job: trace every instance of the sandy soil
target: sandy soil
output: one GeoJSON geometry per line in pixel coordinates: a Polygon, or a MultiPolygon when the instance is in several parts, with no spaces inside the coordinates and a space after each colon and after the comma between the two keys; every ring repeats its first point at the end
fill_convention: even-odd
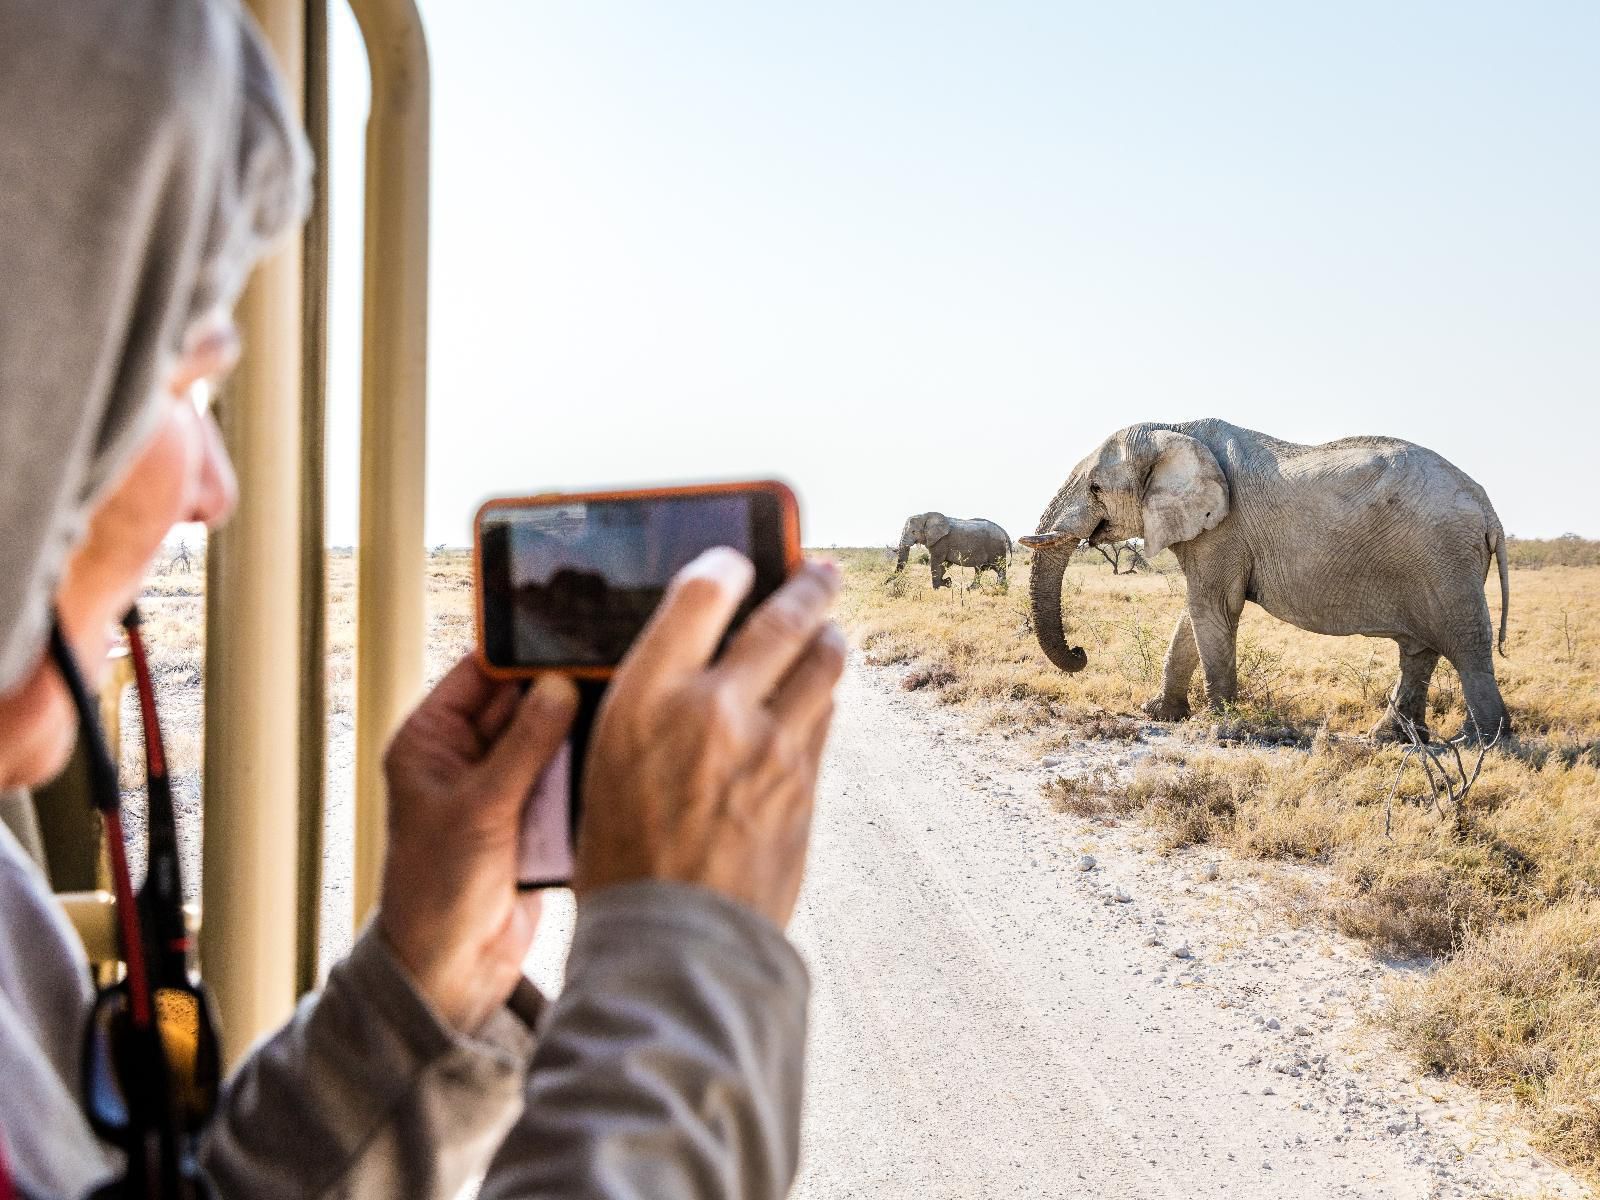
{"type": "Polygon", "coordinates": [[[898,690],[898,673],[853,665],[846,679],[821,793],[810,871],[793,933],[814,975],[804,1169],[795,1196],[810,1200],[850,1197],[1411,1197],[1588,1195],[1529,1151],[1502,1112],[1438,1081],[1418,1078],[1368,1024],[1391,970],[1336,935],[1290,928],[1249,867],[1213,855],[1160,857],[1136,829],[1105,830],[1051,811],[1038,792],[1051,771],[1079,771],[1101,762],[1123,769],[1146,747],[1099,743],[1046,766],[922,696],[898,690]]]}

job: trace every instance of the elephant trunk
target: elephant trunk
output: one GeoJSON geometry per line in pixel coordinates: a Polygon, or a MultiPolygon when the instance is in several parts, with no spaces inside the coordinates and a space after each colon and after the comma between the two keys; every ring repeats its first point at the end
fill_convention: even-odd
{"type": "Polygon", "coordinates": [[[1042,649],[1053,664],[1069,673],[1077,673],[1087,666],[1087,655],[1082,647],[1068,645],[1063,632],[1061,604],[1063,576],[1074,544],[1038,549],[1035,554],[1030,581],[1032,615],[1035,633],[1042,649]]]}
{"type": "Polygon", "coordinates": [[[910,553],[910,548],[922,540],[922,536],[916,532],[914,522],[906,522],[906,528],[901,529],[901,539],[894,555],[894,575],[906,570],[906,558],[910,553]]]}

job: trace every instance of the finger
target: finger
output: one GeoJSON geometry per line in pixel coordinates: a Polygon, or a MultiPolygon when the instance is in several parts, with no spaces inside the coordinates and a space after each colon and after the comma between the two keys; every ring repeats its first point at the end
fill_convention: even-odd
{"type": "Polygon", "coordinates": [[[831,704],[834,689],[844,669],[847,649],[844,635],[830,623],[817,636],[775,691],[768,705],[774,720],[784,726],[807,727],[818,713],[831,704]]]}
{"type": "Polygon", "coordinates": [[[477,781],[485,785],[488,792],[512,807],[519,808],[538,776],[552,760],[569,732],[578,705],[577,688],[569,678],[553,673],[547,673],[538,677],[521,700],[513,717],[474,772],[477,781]]]}
{"type": "Polygon", "coordinates": [[[708,549],[682,569],[670,583],[665,596],[619,669],[617,684],[638,680],[650,685],[674,680],[703,669],[713,656],[733,616],[752,586],[755,570],[747,557],[727,547],[708,549]]]}
{"type": "Polygon", "coordinates": [[[513,683],[500,683],[473,718],[474,727],[485,744],[493,743],[513,717],[525,691],[513,683]]]}
{"type": "Polygon", "coordinates": [[[810,769],[810,787],[814,793],[833,719],[835,708],[830,696],[829,702],[814,715],[807,742],[807,759],[810,769]]]}
{"type": "Polygon", "coordinates": [[[764,702],[809,647],[824,624],[828,610],[839,589],[839,570],[834,564],[823,561],[807,562],[793,577],[757,608],[732,640],[716,671],[727,679],[746,700],[753,703],[764,702]]]}
{"type": "Polygon", "coordinates": [[[819,775],[834,712],[834,707],[831,700],[815,713],[804,737],[800,758],[803,775],[797,782],[806,802],[800,807],[798,833],[802,846],[808,834],[811,817],[815,804],[819,775]]]}
{"type": "Polygon", "coordinates": [[[516,912],[512,921],[517,927],[513,935],[523,944],[535,937],[542,915],[542,892],[538,890],[518,891],[514,903],[516,912]]]}
{"type": "Polygon", "coordinates": [[[495,680],[484,673],[480,662],[470,655],[459,662],[424,702],[425,705],[436,705],[468,723],[479,739],[480,753],[495,742],[515,713],[525,690],[514,683],[495,680]],[[457,677],[457,671],[463,672],[462,677],[457,677]]]}
{"type": "Polygon", "coordinates": [[[788,869],[781,909],[787,914],[791,914],[804,878],[809,839],[815,816],[818,774],[832,715],[831,702],[817,714],[802,743],[796,767],[791,773],[786,804],[779,806],[779,821],[775,835],[786,850],[785,859],[788,869]]]}
{"type": "Polygon", "coordinates": [[[790,735],[796,748],[793,752],[791,775],[810,802],[814,801],[814,795],[825,745],[830,732],[835,706],[830,696],[819,708],[815,709],[806,724],[794,727],[790,735]]]}
{"type": "Polygon", "coordinates": [[[826,737],[834,710],[831,689],[823,689],[819,698],[809,702],[804,715],[785,721],[771,721],[763,732],[754,739],[744,760],[742,772],[756,781],[753,789],[756,794],[789,797],[784,803],[765,806],[772,809],[767,815],[780,826],[784,819],[778,810],[788,803],[809,803],[814,790],[822,744],[826,737]]]}
{"type": "Polygon", "coordinates": [[[454,714],[476,724],[480,715],[494,698],[501,685],[484,672],[474,656],[469,654],[460,659],[419,704],[418,710],[432,709],[454,714]]]}

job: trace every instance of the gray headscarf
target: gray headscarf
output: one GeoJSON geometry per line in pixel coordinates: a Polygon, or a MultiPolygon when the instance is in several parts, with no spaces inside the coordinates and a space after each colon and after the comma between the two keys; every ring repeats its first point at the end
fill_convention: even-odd
{"type": "Polygon", "coordinates": [[[192,323],[218,306],[231,306],[256,259],[305,209],[310,156],[257,31],[232,0],[0,0],[0,693],[18,683],[43,649],[50,602],[66,558],[98,493],[117,478],[158,417],[160,385],[192,323]]]}

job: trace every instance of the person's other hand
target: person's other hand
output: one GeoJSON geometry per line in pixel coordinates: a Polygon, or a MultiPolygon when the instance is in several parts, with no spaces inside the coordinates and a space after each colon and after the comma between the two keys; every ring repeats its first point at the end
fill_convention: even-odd
{"type": "Polygon", "coordinates": [[[839,587],[839,571],[831,563],[810,562],[753,613],[714,663],[713,656],[753,579],[753,567],[744,556],[726,548],[707,551],[682,571],[613,679],[598,715],[584,771],[582,819],[573,887],[579,898],[606,885],[641,879],[669,880],[705,886],[755,909],[782,927],[793,911],[803,872],[820,760],[833,711],[833,691],[846,659],[843,637],[825,618],[839,587]]]}
{"type": "Polygon", "coordinates": [[[559,675],[541,675],[523,695],[518,685],[491,680],[471,657],[463,658],[409,716],[387,749],[384,764],[389,796],[387,849],[378,922],[382,934],[437,1013],[459,1032],[475,1031],[512,994],[535,932],[540,910],[538,893],[516,891],[517,852],[522,808],[541,772],[553,759],[567,735],[578,703],[573,683],[559,675]]]}

